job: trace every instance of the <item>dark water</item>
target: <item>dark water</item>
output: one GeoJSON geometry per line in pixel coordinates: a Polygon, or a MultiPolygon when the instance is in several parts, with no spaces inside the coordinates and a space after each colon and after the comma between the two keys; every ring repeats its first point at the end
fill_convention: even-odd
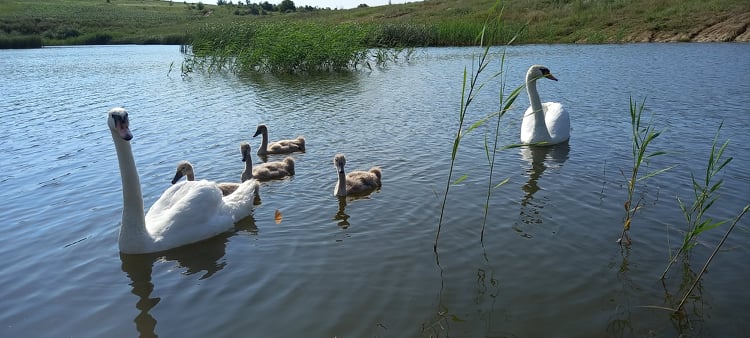
{"type": "MultiPolygon", "coordinates": [[[[484,141],[494,142],[495,121],[473,131],[462,140],[452,178],[467,177],[450,188],[436,257],[432,250],[447,180],[452,142],[457,128],[463,69],[471,69],[474,48],[419,50],[410,62],[355,74],[306,77],[195,75],[183,81],[178,70],[182,59],[176,46],[113,46],[0,51],[0,152],[0,189],[4,206],[0,211],[0,299],[0,337],[236,337],[461,337],[748,336],[746,283],[750,278],[748,218],[734,231],[688,303],[685,317],[653,307],[675,306],[727,227],[705,232],[688,260],[675,266],[664,283],[658,279],[686,227],[675,197],[692,201],[691,172],[702,178],[713,137],[722,121],[721,140],[730,139],[725,155],[735,158],[722,174],[724,184],[709,216],[717,220],[736,216],[750,200],[750,84],[744,75],[750,67],[750,44],[636,44],[632,45],[513,47],[507,51],[506,74],[509,90],[521,84],[527,67],[534,63],[546,64],[560,81],[539,83],[542,100],[563,102],[571,115],[573,130],[569,146],[533,151],[524,148],[499,151],[490,183],[484,141]],[[168,187],[178,161],[191,160],[198,178],[237,182],[242,168],[238,143],[250,140],[257,124],[268,123],[272,139],[306,136],[309,151],[297,155],[296,177],[262,185],[262,204],[231,233],[186,247],[154,255],[119,255],[117,244],[122,202],[119,172],[104,112],[120,104],[130,110],[133,145],[147,207],[168,187]],[[633,244],[624,251],[615,242],[621,232],[631,151],[628,98],[646,102],[646,114],[663,133],[651,147],[669,152],[649,162],[649,171],[677,164],[673,170],[644,182],[636,196],[644,198],[631,229],[633,244]],[[336,176],[332,161],[335,153],[346,153],[348,170],[383,167],[383,188],[368,198],[340,203],[332,194],[336,176]],[[483,242],[479,242],[485,202],[489,206],[483,242]],[[487,196],[488,184],[509,181],[487,196]],[[284,217],[278,225],[273,218],[277,209],[284,217]]],[[[467,125],[498,109],[499,78],[489,78],[501,68],[497,56],[481,80],[487,83],[468,110],[467,125]]],[[[501,123],[500,145],[517,142],[521,113],[529,103],[524,95],[501,123]]]]}

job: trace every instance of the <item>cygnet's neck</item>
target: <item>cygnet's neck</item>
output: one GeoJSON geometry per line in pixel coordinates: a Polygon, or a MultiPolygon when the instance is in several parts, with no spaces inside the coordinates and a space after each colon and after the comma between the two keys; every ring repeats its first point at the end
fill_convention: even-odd
{"type": "Polygon", "coordinates": [[[241,178],[241,182],[244,182],[248,180],[253,178],[252,169],[252,157],[250,154],[246,154],[245,157],[245,167],[242,173],[241,178]]]}
{"type": "Polygon", "coordinates": [[[338,176],[338,180],[337,189],[335,193],[336,196],[346,196],[346,175],[343,167],[341,168],[337,168],[338,176]]]}
{"type": "Polygon", "coordinates": [[[259,149],[263,151],[267,151],[268,141],[268,134],[267,130],[263,129],[261,133],[262,137],[261,144],[259,149]]]}

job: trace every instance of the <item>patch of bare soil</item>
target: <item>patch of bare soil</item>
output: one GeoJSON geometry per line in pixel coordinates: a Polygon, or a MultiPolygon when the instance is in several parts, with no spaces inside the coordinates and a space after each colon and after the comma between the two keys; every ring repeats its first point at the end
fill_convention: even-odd
{"type": "Polygon", "coordinates": [[[686,32],[644,31],[632,34],[624,39],[628,42],[750,42],[750,12],[730,16],[718,22],[710,24],[706,27],[699,27],[692,31],[686,32]]]}

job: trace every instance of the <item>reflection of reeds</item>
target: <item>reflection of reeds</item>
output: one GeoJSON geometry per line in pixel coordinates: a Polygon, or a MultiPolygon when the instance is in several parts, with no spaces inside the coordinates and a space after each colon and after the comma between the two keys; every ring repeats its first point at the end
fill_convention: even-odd
{"type": "Polygon", "coordinates": [[[662,151],[648,152],[648,147],[662,132],[656,131],[650,122],[644,126],[641,121],[645,100],[640,105],[630,98],[630,111],[632,134],[632,150],[633,160],[631,174],[627,181],[627,190],[628,196],[624,206],[626,214],[623,226],[623,230],[619,243],[630,243],[630,239],[628,235],[634,215],[639,208],[643,198],[642,197],[634,202],[634,198],[637,182],[642,181],[671,169],[673,166],[653,171],[644,175],[640,175],[641,166],[649,159],[666,153],[662,151]]]}

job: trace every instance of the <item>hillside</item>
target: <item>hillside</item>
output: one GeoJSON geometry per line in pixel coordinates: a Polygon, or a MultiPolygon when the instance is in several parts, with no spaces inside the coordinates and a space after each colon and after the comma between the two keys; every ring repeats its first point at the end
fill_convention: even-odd
{"type": "MultiPolygon", "coordinates": [[[[154,0],[0,0],[0,41],[21,40],[37,41],[41,45],[99,44],[132,43],[179,44],[190,42],[191,32],[206,24],[242,22],[246,23],[279,21],[329,23],[382,23],[405,24],[447,22],[485,22],[489,12],[498,2],[494,0],[426,0],[402,4],[341,10],[301,8],[294,12],[266,12],[261,15],[251,14],[248,6],[232,5],[217,6],[154,0]]],[[[619,42],[720,41],[750,42],[750,1],[744,0],[528,0],[503,2],[501,19],[504,27],[514,31],[522,30],[516,43],[615,43],[619,42]]],[[[15,46],[0,43],[3,48],[15,46]]]]}

